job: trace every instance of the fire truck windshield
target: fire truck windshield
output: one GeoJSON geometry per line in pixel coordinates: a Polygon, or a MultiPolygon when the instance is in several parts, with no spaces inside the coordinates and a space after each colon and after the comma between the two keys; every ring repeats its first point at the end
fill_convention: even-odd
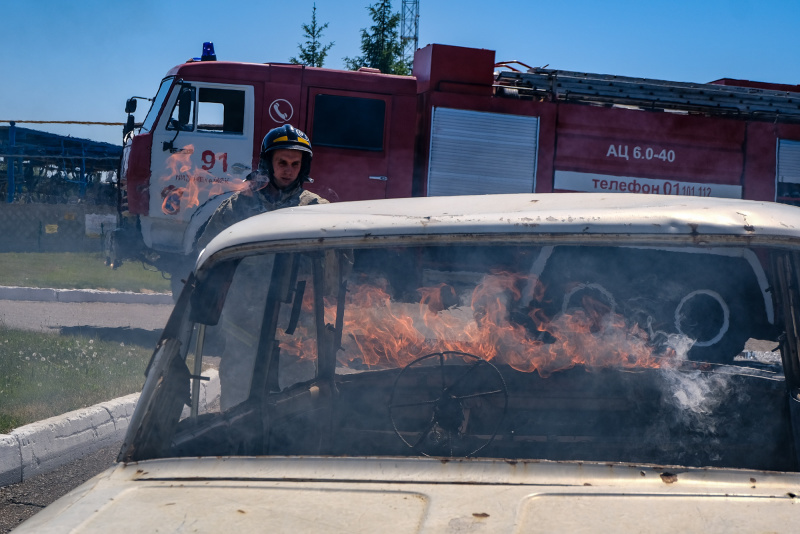
{"type": "Polygon", "coordinates": [[[148,132],[152,129],[159,112],[162,107],[174,79],[174,77],[168,77],[163,80],[160,86],[157,94],[153,101],[152,105],[142,125],[141,132],[148,132]]]}

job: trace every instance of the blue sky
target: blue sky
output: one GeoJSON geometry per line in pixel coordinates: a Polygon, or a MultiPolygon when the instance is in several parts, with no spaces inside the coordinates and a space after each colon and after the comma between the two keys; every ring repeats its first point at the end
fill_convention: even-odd
{"type": "MultiPolygon", "coordinates": [[[[298,53],[297,45],[303,40],[301,24],[310,20],[313,0],[275,1],[175,1],[137,0],[133,3],[104,0],[0,0],[3,25],[0,31],[0,120],[67,120],[124,122],[124,101],[132,95],[152,97],[163,75],[173,66],[199,54],[203,41],[214,41],[218,59],[254,62],[284,62],[298,53]]],[[[681,81],[706,82],[725,77],[800,85],[800,0],[693,0],[521,1],[513,2],[420,0],[419,44],[440,43],[496,50],[496,60],[519,60],[534,66],[681,81]]],[[[342,57],[359,55],[360,29],[372,24],[366,8],[371,0],[316,0],[318,21],[329,23],[322,40],[335,42],[325,67],[343,68],[342,57]]],[[[34,125],[21,126],[120,144],[122,127],[34,125]]],[[[147,106],[141,106],[136,118],[142,120],[147,106]]],[[[393,0],[394,9],[399,12],[403,0],[393,0]]]]}

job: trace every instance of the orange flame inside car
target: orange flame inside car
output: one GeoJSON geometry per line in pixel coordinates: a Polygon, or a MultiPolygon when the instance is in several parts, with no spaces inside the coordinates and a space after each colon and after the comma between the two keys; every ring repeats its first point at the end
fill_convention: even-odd
{"type": "Polygon", "coordinates": [[[207,191],[209,198],[230,190],[242,190],[249,186],[248,182],[228,182],[224,184],[217,179],[213,174],[201,167],[193,166],[192,159],[194,152],[194,145],[187,145],[177,152],[168,157],[165,164],[166,172],[162,179],[165,184],[173,180],[186,185],[173,185],[166,187],[162,193],[162,212],[169,214],[175,214],[183,210],[199,206],[201,192],[207,191]]]}
{"type": "MultiPolygon", "coordinates": [[[[533,302],[540,301],[544,288],[535,276],[501,272],[487,275],[473,291],[470,300],[471,307],[457,305],[459,300],[454,289],[448,284],[419,288],[420,300],[416,305],[393,301],[386,288],[378,284],[357,285],[349,289],[346,297],[342,346],[338,358],[341,366],[364,365],[374,368],[403,366],[426,354],[442,351],[458,351],[470,353],[524,372],[538,372],[543,376],[580,365],[590,368],[614,367],[623,368],[655,368],[676,355],[673,349],[659,352],[651,345],[648,334],[636,324],[631,325],[606,305],[586,295],[578,308],[549,318],[539,307],[512,312],[516,304],[533,296],[533,302]]],[[[283,353],[299,357],[313,357],[316,353],[316,342],[299,329],[296,336],[280,335],[283,353]]],[[[325,323],[334,323],[336,306],[326,299],[325,323]]],[[[303,308],[310,313],[313,299],[307,291],[303,308]]]]}

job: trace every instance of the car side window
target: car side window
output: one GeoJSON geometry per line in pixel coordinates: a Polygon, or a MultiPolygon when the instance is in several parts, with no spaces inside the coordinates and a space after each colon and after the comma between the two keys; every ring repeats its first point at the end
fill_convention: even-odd
{"type": "Polygon", "coordinates": [[[241,261],[234,274],[218,323],[213,326],[206,327],[204,355],[218,362],[221,388],[220,407],[224,411],[248,399],[256,359],[269,282],[272,271],[274,255],[260,255],[246,258],[241,261]]]}

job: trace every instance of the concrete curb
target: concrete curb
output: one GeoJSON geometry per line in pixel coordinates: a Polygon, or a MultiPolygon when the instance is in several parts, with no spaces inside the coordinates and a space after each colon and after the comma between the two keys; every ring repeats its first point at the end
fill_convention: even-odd
{"type": "MultiPolygon", "coordinates": [[[[7,435],[0,435],[0,487],[21,482],[35,476],[44,474],[77,459],[122,441],[140,394],[136,393],[17,428],[7,435]]],[[[201,382],[200,404],[201,410],[218,399],[220,394],[219,378],[216,369],[203,372],[210,380],[201,382]]],[[[188,407],[183,411],[188,415],[188,407]]]]}
{"type": "Polygon", "coordinates": [[[159,293],[143,293],[106,291],[86,289],[77,290],[42,288],[35,288],[8,286],[0,286],[0,300],[17,300],[51,302],[94,302],[117,303],[166,304],[175,304],[171,294],[159,293]]]}

